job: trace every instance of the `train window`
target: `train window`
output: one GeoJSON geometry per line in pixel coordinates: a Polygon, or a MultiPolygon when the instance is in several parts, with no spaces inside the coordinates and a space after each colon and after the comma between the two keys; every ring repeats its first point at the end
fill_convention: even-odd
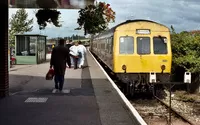
{"type": "Polygon", "coordinates": [[[167,54],[168,53],[167,50],[167,44],[165,39],[167,38],[163,37],[154,37],[153,40],[154,54],[167,54]]]}
{"type": "Polygon", "coordinates": [[[150,38],[148,37],[137,37],[137,53],[140,54],[150,54],[150,38]]]}
{"type": "Polygon", "coordinates": [[[129,36],[123,36],[125,37],[120,37],[119,49],[119,53],[122,54],[133,54],[134,52],[134,38],[129,36]]]}
{"type": "Polygon", "coordinates": [[[112,36],[109,40],[109,53],[112,54],[113,48],[112,49],[113,45],[113,38],[112,36]]]}
{"type": "Polygon", "coordinates": [[[105,48],[105,44],[103,42],[101,45],[101,49],[104,50],[105,48]]]}
{"type": "Polygon", "coordinates": [[[107,39],[106,40],[106,51],[108,54],[109,50],[109,40],[111,38],[109,38],[107,39]]]}

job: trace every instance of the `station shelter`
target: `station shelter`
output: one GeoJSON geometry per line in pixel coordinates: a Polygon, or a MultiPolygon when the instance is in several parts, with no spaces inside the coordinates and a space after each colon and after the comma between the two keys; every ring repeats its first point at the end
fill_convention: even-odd
{"type": "Polygon", "coordinates": [[[19,34],[15,36],[15,50],[16,64],[38,64],[42,63],[46,61],[46,36],[42,35],[34,34],[19,34]]]}

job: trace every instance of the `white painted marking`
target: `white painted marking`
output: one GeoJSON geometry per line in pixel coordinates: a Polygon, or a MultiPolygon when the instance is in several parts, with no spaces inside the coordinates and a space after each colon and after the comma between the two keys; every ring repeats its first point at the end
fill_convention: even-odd
{"type": "Polygon", "coordinates": [[[70,93],[70,90],[64,89],[66,90],[63,90],[64,93],[70,93]]]}
{"type": "Polygon", "coordinates": [[[30,97],[24,101],[26,102],[24,103],[44,103],[49,99],[47,98],[38,98],[34,97],[30,97]]]}
{"type": "Polygon", "coordinates": [[[92,54],[89,49],[88,50],[90,54],[98,65],[99,65],[100,68],[106,76],[112,85],[116,90],[120,96],[127,106],[132,113],[140,123],[142,125],[147,125],[147,124],[142,118],[136,110],[128,100],[125,96],[116,85],[113,81],[104,70],[102,67],[92,54]]]}

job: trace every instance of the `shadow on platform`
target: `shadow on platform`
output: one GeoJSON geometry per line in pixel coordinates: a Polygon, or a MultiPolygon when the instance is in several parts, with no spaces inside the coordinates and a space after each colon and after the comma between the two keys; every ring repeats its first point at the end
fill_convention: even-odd
{"type": "Polygon", "coordinates": [[[78,96],[95,96],[93,87],[92,82],[94,82],[100,85],[102,83],[106,83],[104,82],[108,80],[106,79],[77,79],[79,78],[73,79],[65,79],[65,81],[63,89],[66,90],[66,89],[70,90],[70,93],[53,93],[54,85],[54,80],[45,80],[45,77],[39,76],[18,75],[17,75],[10,74],[10,82],[12,82],[12,84],[10,84],[10,88],[9,91],[11,96],[16,95],[32,95],[37,96],[44,95],[42,96],[49,95],[55,95],[55,96],[59,95],[78,96]],[[12,78],[16,80],[14,82],[12,79],[12,78]]]}

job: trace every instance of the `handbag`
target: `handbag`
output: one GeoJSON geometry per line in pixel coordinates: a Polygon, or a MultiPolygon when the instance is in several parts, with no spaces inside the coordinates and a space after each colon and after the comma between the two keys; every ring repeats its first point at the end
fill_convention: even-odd
{"type": "Polygon", "coordinates": [[[54,73],[54,69],[51,68],[51,70],[50,68],[46,75],[46,80],[52,80],[55,74],[54,73]]]}
{"type": "Polygon", "coordinates": [[[78,52],[78,58],[82,58],[82,53],[80,52],[78,52]]]}

